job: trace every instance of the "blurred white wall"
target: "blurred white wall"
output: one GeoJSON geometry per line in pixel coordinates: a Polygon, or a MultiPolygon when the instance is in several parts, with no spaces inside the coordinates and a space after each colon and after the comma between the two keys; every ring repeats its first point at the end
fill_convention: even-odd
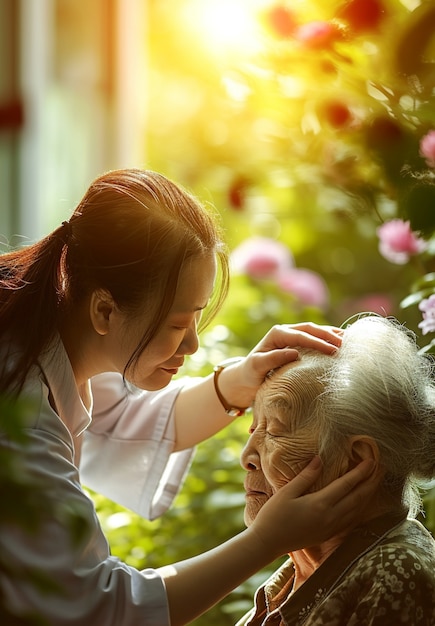
{"type": "Polygon", "coordinates": [[[9,240],[12,244],[21,243],[17,235],[32,240],[47,233],[68,217],[93,178],[108,169],[145,166],[146,95],[147,77],[146,24],[146,0],[1,0],[0,6],[0,182],[2,193],[0,212],[0,241],[9,240]],[[23,117],[12,125],[5,119],[2,127],[1,105],[17,101],[23,117]]]}

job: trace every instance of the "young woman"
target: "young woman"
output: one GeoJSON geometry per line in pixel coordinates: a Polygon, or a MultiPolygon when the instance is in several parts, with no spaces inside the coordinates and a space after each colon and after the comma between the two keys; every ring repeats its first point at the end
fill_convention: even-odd
{"type": "Polygon", "coordinates": [[[106,626],[175,625],[188,623],[277,556],[328,535],[342,525],[357,522],[361,495],[367,492],[371,463],[364,463],[322,492],[300,497],[320,475],[317,458],[271,501],[248,530],[208,553],[163,569],[138,571],[111,556],[91,502],[81,489],[81,482],[149,518],[159,515],[171,504],[191,459],[193,446],[218,431],[248,407],[268,372],[299,356],[293,345],[333,352],[342,341],[335,329],[308,324],[274,327],[247,357],[204,378],[188,382],[170,382],[188,356],[198,349],[198,327],[218,309],[228,289],[228,259],[214,220],[193,197],[158,173],[136,170],[111,171],[94,181],[68,221],[40,241],[0,257],[0,390],[7,402],[25,406],[23,425],[24,438],[10,435],[10,417],[3,415],[0,424],[0,450],[7,450],[44,491],[44,506],[33,531],[0,519],[0,552],[3,562],[14,563],[13,573],[0,575],[0,598],[12,614],[37,616],[57,626],[93,623],[106,626]],[[65,515],[66,509],[79,512],[84,523],[79,541],[72,541],[65,515]],[[57,587],[38,584],[42,574],[57,587]],[[313,519],[322,517],[321,529],[313,519]]]}

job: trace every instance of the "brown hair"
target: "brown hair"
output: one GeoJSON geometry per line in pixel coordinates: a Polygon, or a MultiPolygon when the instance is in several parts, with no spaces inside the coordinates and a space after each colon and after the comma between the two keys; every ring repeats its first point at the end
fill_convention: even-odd
{"type": "Polygon", "coordinates": [[[188,259],[207,254],[216,254],[220,269],[219,285],[201,327],[215,314],[226,296],[229,281],[228,258],[214,217],[189,193],[162,175],[149,171],[130,169],[107,172],[94,181],[73,213],[70,220],[36,243],[0,256],[0,336],[6,361],[1,370],[0,391],[19,391],[30,369],[57,331],[62,312],[72,313],[78,304],[96,289],[108,290],[121,311],[133,315],[146,310],[152,322],[126,367],[133,364],[156,332],[169,312],[174,298],[180,273],[188,259]],[[8,359],[11,349],[18,350],[20,356],[8,359]]]}

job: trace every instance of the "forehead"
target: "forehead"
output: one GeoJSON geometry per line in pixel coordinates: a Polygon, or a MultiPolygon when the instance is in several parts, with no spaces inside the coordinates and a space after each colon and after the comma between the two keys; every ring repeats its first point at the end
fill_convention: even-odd
{"type": "Polygon", "coordinates": [[[217,270],[217,263],[215,255],[208,254],[203,256],[189,259],[181,270],[171,313],[190,313],[201,310],[205,307],[213,291],[217,270]]]}
{"type": "Polygon", "coordinates": [[[289,382],[292,378],[292,372],[296,367],[300,366],[300,361],[295,361],[275,370],[271,371],[257,392],[256,400],[261,400],[263,403],[268,400],[273,400],[273,398],[288,395],[291,391],[291,386],[289,382]]]}
{"type": "Polygon", "coordinates": [[[330,357],[322,354],[314,357],[311,353],[301,354],[300,359],[284,366],[276,371],[263,383],[257,394],[254,405],[254,414],[263,414],[266,419],[270,416],[281,415],[292,415],[292,420],[296,417],[305,415],[312,401],[320,395],[324,389],[321,377],[330,364],[330,357]]]}

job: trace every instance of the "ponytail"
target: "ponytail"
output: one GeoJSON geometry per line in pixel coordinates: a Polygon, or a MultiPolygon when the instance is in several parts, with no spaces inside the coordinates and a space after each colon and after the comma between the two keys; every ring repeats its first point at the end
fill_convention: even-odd
{"type": "Polygon", "coordinates": [[[29,370],[44,350],[56,332],[58,320],[58,306],[62,293],[62,263],[68,234],[64,223],[52,233],[38,242],[20,249],[0,255],[0,340],[3,346],[8,346],[9,354],[2,355],[2,368],[0,372],[0,393],[19,393],[29,370]]]}

